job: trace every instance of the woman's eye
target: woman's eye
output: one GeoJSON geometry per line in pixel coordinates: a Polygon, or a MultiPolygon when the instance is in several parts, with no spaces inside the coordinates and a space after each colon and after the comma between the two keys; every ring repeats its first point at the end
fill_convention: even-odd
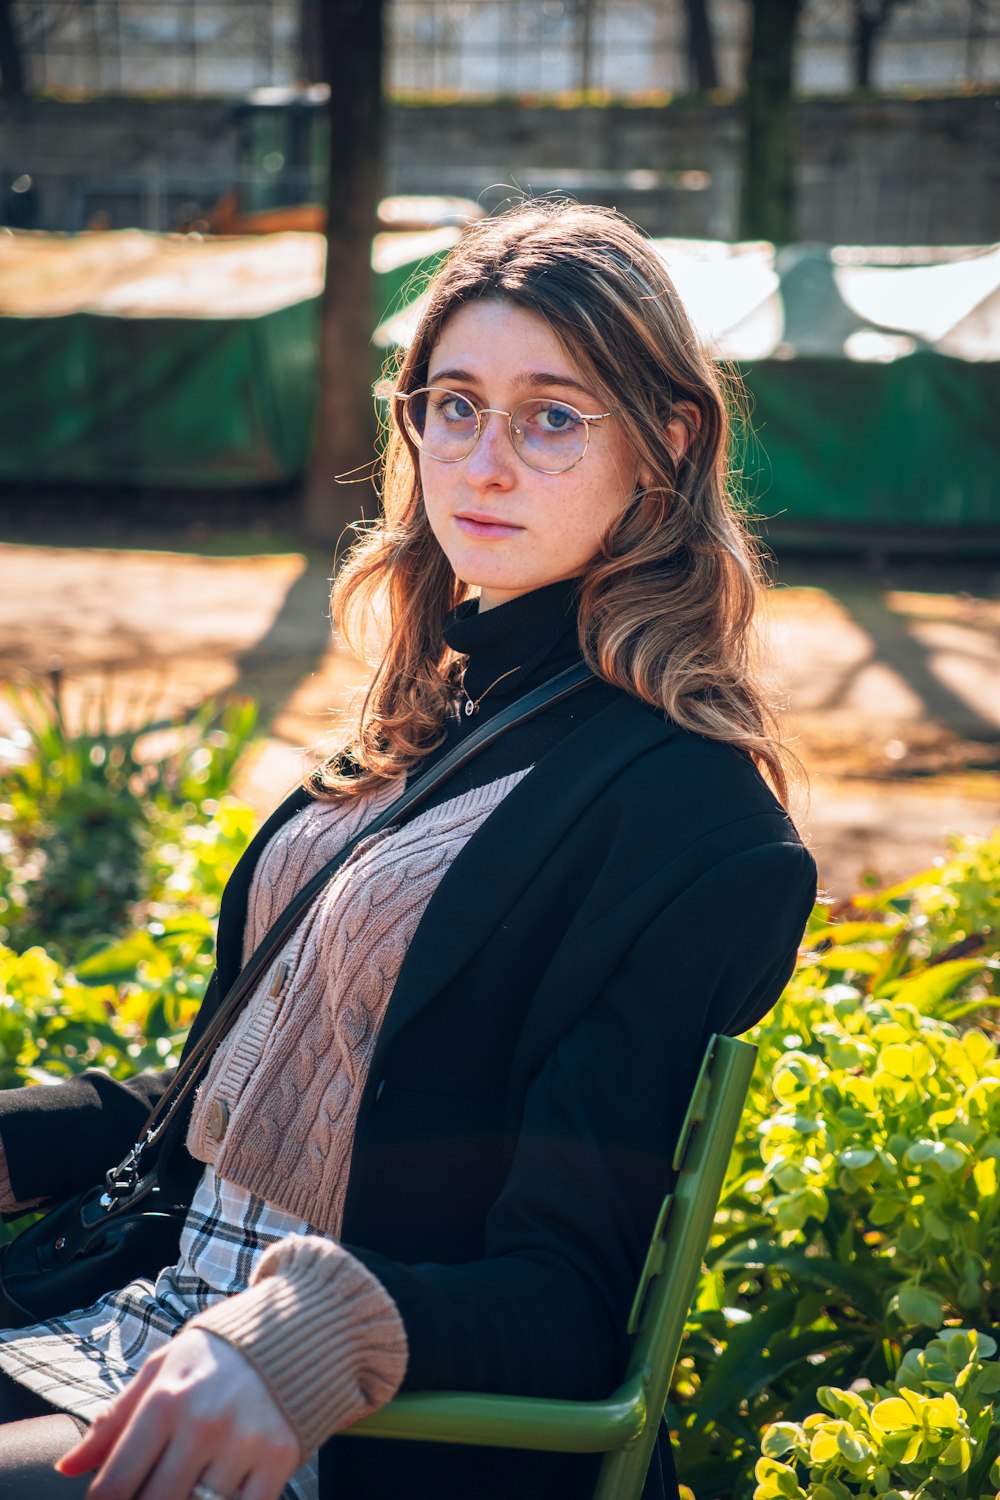
{"type": "Polygon", "coordinates": [[[542,431],[548,434],[562,433],[573,429],[583,420],[573,407],[553,403],[540,405],[532,418],[542,431]]]}
{"type": "Polygon", "coordinates": [[[446,394],[435,399],[435,410],[441,414],[446,421],[463,422],[476,421],[476,410],[468,400],[457,395],[451,394],[446,394]]]}

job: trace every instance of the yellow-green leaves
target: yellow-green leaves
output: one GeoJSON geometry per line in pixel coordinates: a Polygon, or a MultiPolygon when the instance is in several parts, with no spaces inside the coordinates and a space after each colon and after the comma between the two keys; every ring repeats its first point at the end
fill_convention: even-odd
{"type": "Polygon", "coordinates": [[[993,1464],[1000,1441],[987,1388],[996,1389],[1000,1367],[986,1358],[997,1349],[993,1340],[959,1330],[907,1355],[898,1379],[886,1386],[857,1391],[821,1386],[817,1396],[825,1412],[813,1412],[800,1423],[778,1422],[765,1430],[761,1443],[762,1457],[756,1467],[755,1500],[773,1500],[799,1492],[810,1500],[847,1500],[851,1497],[911,1497],[931,1483],[946,1485],[950,1500],[979,1500],[978,1476],[993,1464]]]}
{"type": "Polygon", "coordinates": [[[877,1403],[871,1410],[871,1425],[882,1435],[907,1431],[919,1431],[919,1425],[912,1407],[908,1402],[899,1397],[891,1397],[877,1403]]]}
{"type": "MultiPolygon", "coordinates": [[[[759,1206],[786,1244],[811,1242],[818,1232],[830,1254],[834,1230],[881,1281],[888,1327],[939,1327],[949,1314],[987,1311],[994,1281],[1000,1281],[1000,1165],[1000,1059],[994,1038],[974,1025],[957,1026],[924,1011],[908,993],[909,979],[942,971],[938,994],[989,979],[988,957],[928,965],[920,952],[910,954],[896,977],[878,990],[855,971],[853,984],[832,983],[819,968],[800,967],[774,1015],[758,1030],[763,1084],[752,1096],[759,1113],[744,1138],[747,1184],[760,1183],[759,1206]],[[978,1264],[974,1274],[962,1270],[972,1256],[978,1264]],[[755,1177],[753,1155],[761,1164],[755,1177]]],[[[872,942],[880,924],[856,920],[838,937],[836,924],[819,935],[842,950],[859,941],[872,942]]],[[[897,912],[885,926],[884,938],[898,958],[904,925],[897,912]]]]}
{"type": "Polygon", "coordinates": [[[799,1484],[793,1467],[763,1457],[756,1463],[754,1472],[758,1482],[757,1487],[754,1492],[755,1500],[805,1500],[805,1493],[799,1484]]]}
{"type": "Polygon", "coordinates": [[[709,1259],[717,1309],[744,1307],[750,1319],[739,1326],[705,1302],[692,1317],[686,1349],[690,1406],[681,1401],[670,1419],[681,1430],[681,1459],[696,1465],[698,1500],[711,1500],[702,1474],[727,1475],[719,1490],[745,1495],[753,1426],[766,1432],[759,1450],[772,1467],[757,1473],[758,1496],[771,1500],[792,1484],[816,1500],[977,1500],[1000,1489],[990,1477],[992,1407],[1000,1376],[991,1341],[953,1330],[943,1340],[931,1336],[949,1324],[1000,1325],[1000,1069],[995,1018],[977,1019],[994,1005],[1000,948],[1000,832],[988,839],[964,839],[936,866],[887,892],[861,895],[839,922],[814,913],[798,968],[777,1007],[754,1034],[761,1055],[709,1259]],[[878,1402],[907,1401],[906,1390],[918,1392],[920,1409],[894,1430],[869,1421],[878,1402]],[[955,1427],[950,1402],[934,1406],[949,1391],[963,1418],[955,1427]],[[790,1418],[819,1404],[825,1408],[795,1423],[790,1418]],[[860,1376],[873,1390],[850,1389],[860,1376]]]}

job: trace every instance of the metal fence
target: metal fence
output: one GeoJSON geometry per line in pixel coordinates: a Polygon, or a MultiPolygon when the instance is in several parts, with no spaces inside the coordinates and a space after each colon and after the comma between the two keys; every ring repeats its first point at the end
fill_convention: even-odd
{"type": "MultiPolygon", "coordinates": [[[[688,44],[687,8],[683,0],[387,0],[389,89],[403,93],[433,91],[465,97],[597,90],[625,96],[689,90],[698,83],[688,44]]],[[[302,8],[313,0],[13,0],[13,17],[25,51],[29,88],[132,93],[163,92],[225,96],[302,81],[310,70],[302,39],[302,8]]],[[[1000,83],[1000,9],[995,0],[897,0],[872,48],[871,86],[882,90],[949,89],[966,84],[1000,83]]],[[[856,83],[855,17],[866,0],[805,0],[796,65],[798,90],[811,94],[847,93],[856,83]]],[[[730,92],[739,90],[745,62],[750,14],[749,0],[706,0],[718,83],[730,92]]]]}
{"type": "Polygon", "coordinates": [[[156,93],[237,96],[260,86],[292,84],[301,75],[299,0],[142,0],[14,0],[11,14],[25,57],[28,88],[35,90],[73,90],[130,94],[156,93]]]}

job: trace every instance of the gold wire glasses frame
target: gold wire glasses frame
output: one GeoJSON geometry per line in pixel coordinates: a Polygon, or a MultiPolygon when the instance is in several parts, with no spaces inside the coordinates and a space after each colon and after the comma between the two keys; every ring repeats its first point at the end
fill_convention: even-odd
{"type": "Polygon", "coordinates": [[[536,397],[522,402],[511,411],[476,406],[468,397],[445,388],[427,387],[408,393],[394,392],[394,399],[403,403],[403,426],[419,450],[441,463],[461,462],[472,453],[484,431],[489,414],[507,417],[512,446],[520,459],[537,472],[554,475],[567,472],[581,462],[589,448],[590,424],[614,415],[610,412],[587,414],[566,402],[536,397]],[[427,436],[428,417],[433,417],[433,432],[427,436]]]}

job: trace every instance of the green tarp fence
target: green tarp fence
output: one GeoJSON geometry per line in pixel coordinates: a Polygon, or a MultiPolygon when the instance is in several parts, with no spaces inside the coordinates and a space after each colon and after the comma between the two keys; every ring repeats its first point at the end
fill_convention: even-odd
{"type": "Polygon", "coordinates": [[[919,351],[889,366],[857,365],[822,357],[755,363],[742,373],[751,398],[755,439],[747,456],[745,486],[754,511],[765,521],[768,534],[787,536],[801,527],[804,541],[811,525],[898,528],[996,528],[995,544],[1000,546],[1000,432],[995,414],[1000,408],[1000,364],[974,364],[919,351]]]}
{"type": "MultiPolygon", "coordinates": [[[[0,480],[182,487],[258,486],[292,481],[305,471],[312,437],[317,387],[317,347],[325,246],[321,235],[296,233],[212,241],[126,232],[75,236],[32,234],[0,235],[0,480]]],[[[377,316],[383,318],[398,306],[408,284],[420,282],[458,238],[458,230],[447,229],[377,237],[374,253],[377,316]]],[[[388,351],[373,345],[369,376],[376,380],[388,351]]]]}
{"type": "Polygon", "coordinates": [[[181,321],[114,318],[85,313],[49,318],[0,319],[0,479],[162,486],[237,486],[277,483],[301,473],[308,457],[315,399],[317,299],[245,319],[181,321]]]}

